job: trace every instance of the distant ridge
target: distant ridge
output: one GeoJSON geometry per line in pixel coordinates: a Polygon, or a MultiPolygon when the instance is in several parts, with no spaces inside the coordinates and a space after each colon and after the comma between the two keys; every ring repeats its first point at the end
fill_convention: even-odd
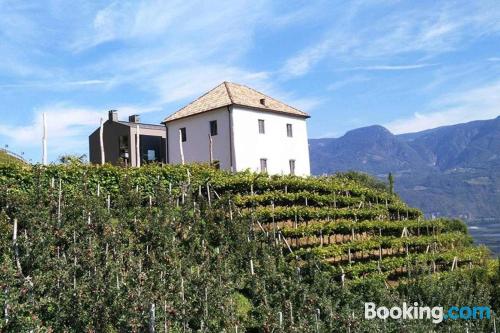
{"type": "Polygon", "coordinates": [[[395,187],[399,194],[412,205],[420,208],[428,215],[444,215],[475,219],[500,218],[500,141],[500,116],[494,119],[474,121],[467,123],[440,127],[414,133],[395,135],[382,126],[377,125],[360,128],[350,131],[340,138],[310,139],[311,166],[313,174],[334,173],[338,171],[355,170],[362,171],[386,179],[388,173],[392,172],[396,177],[395,187]]]}

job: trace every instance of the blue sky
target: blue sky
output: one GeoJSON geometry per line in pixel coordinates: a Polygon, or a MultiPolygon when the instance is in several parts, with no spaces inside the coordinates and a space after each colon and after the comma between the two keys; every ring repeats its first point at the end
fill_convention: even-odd
{"type": "Polygon", "coordinates": [[[310,113],[312,117],[308,123],[310,137],[337,137],[354,128],[374,124],[384,125],[396,134],[473,120],[494,118],[500,114],[500,1],[393,1],[389,0],[343,1],[272,1],[262,0],[240,1],[20,1],[0,0],[0,144],[35,161],[41,161],[41,114],[46,111],[49,124],[49,159],[54,160],[63,153],[87,153],[89,135],[109,109],[118,109],[121,118],[139,112],[144,122],[158,123],[169,114],[224,80],[246,84],[310,113]]]}

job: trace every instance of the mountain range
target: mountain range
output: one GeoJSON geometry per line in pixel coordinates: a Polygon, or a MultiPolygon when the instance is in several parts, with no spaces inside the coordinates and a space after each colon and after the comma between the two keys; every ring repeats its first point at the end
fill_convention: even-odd
{"type": "Polygon", "coordinates": [[[395,180],[395,191],[408,203],[423,210],[429,216],[446,216],[459,217],[471,220],[500,219],[500,116],[494,119],[475,121],[454,125],[441,127],[414,133],[395,135],[382,126],[376,125],[352,130],[339,138],[310,139],[311,170],[316,175],[354,170],[369,173],[381,179],[387,180],[388,173],[392,173],[395,180]]]}

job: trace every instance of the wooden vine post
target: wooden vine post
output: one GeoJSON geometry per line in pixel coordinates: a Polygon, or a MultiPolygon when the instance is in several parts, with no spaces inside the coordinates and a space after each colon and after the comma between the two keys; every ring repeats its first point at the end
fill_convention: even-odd
{"type": "Polygon", "coordinates": [[[140,147],[140,128],[138,124],[136,126],[136,147],[136,166],[139,167],[141,166],[141,162],[140,147]]]}
{"type": "Polygon", "coordinates": [[[17,241],[18,224],[18,220],[16,219],[14,219],[13,232],[13,236],[12,238],[13,242],[14,254],[16,265],[18,270],[22,275],[22,271],[20,263],[19,255],[19,251],[17,241]]]}
{"type": "Polygon", "coordinates": [[[179,149],[181,161],[181,164],[184,165],[185,163],[184,158],[184,154],[182,140],[182,132],[180,128],[179,131],[179,149]]]}
{"type": "Polygon", "coordinates": [[[207,182],[206,184],[207,196],[208,204],[211,208],[211,201],[210,186],[209,182],[207,182]]]}
{"type": "Polygon", "coordinates": [[[61,210],[62,192],[62,181],[63,180],[59,179],[59,185],[58,196],[58,200],[57,217],[58,225],[60,225],[61,221],[61,210]]]}
{"type": "Polygon", "coordinates": [[[155,322],[156,318],[155,311],[155,303],[151,303],[150,305],[149,316],[149,333],[155,333],[155,322]]]}
{"type": "Polygon", "coordinates": [[[209,161],[211,167],[213,164],[213,142],[212,135],[210,134],[208,134],[209,152],[209,161]]]}
{"type": "Polygon", "coordinates": [[[100,145],[101,163],[101,165],[104,165],[105,163],[105,156],[104,141],[104,137],[103,139],[104,133],[104,122],[102,118],[100,120],[100,129],[99,133],[100,145]]]}
{"type": "Polygon", "coordinates": [[[316,333],[319,333],[319,323],[320,313],[320,309],[316,309],[315,319],[315,323],[316,333]]]}

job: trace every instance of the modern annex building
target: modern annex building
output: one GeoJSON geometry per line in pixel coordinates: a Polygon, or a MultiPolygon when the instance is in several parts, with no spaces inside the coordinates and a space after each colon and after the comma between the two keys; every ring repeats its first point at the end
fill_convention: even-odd
{"type": "MultiPolygon", "coordinates": [[[[138,165],[138,154],[141,163],[156,162],[172,163],[193,162],[211,162],[223,169],[236,171],[249,170],[274,174],[310,175],[310,168],[306,120],[310,115],[246,86],[228,82],[224,82],[163,120],[163,125],[139,124],[137,116],[131,116],[128,122],[118,121],[116,112],[110,111],[109,119],[103,124],[103,142],[105,154],[105,161],[113,164],[138,165]]],[[[101,163],[100,128],[89,136],[90,152],[90,162],[101,163]]]]}

